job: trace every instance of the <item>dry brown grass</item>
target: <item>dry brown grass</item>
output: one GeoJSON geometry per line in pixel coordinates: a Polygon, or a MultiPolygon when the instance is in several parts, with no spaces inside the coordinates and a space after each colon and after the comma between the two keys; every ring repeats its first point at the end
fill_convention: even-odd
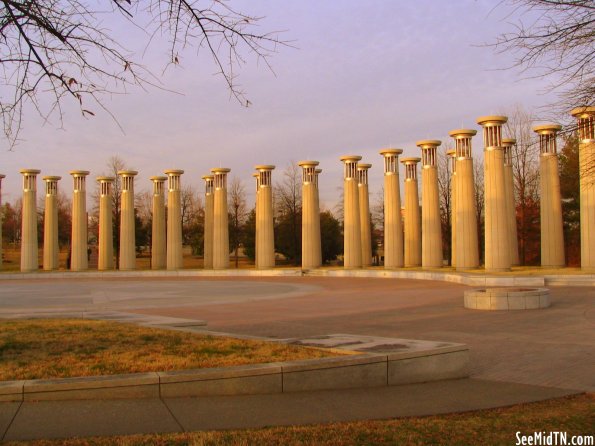
{"type": "Polygon", "coordinates": [[[0,322],[0,380],[41,379],[175,370],[198,368],[206,368],[327,357],[339,354],[327,351],[270,342],[210,336],[103,321],[83,320],[11,320],[0,322]]]}
{"type": "Polygon", "coordinates": [[[121,446],[152,445],[159,446],[206,445],[326,445],[330,446],[363,445],[443,445],[454,446],[483,445],[514,445],[516,441],[515,433],[519,431],[525,434],[556,431],[567,432],[569,441],[572,435],[593,435],[595,423],[595,394],[588,394],[505,408],[447,415],[379,421],[368,421],[322,425],[281,427],[247,430],[214,431],[155,435],[138,435],[101,438],[58,440],[45,440],[25,442],[10,442],[5,444],[12,446],[90,446],[117,445],[121,446]]]}

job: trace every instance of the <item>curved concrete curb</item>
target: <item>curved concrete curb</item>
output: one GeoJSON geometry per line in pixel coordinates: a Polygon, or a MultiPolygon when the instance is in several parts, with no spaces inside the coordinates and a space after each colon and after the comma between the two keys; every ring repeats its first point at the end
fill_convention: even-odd
{"type": "Polygon", "coordinates": [[[30,401],[145,398],[257,394],[269,394],[317,390],[388,386],[469,377],[469,358],[467,345],[459,344],[446,344],[442,347],[418,351],[399,352],[384,354],[367,353],[321,359],[218,368],[120,375],[43,380],[10,381],[0,382],[0,401],[30,401]]]}
{"type": "Polygon", "coordinates": [[[297,277],[301,276],[330,277],[395,278],[440,281],[449,282],[472,286],[531,286],[535,287],[552,286],[595,286],[595,274],[515,276],[492,276],[450,271],[446,272],[436,271],[367,269],[354,270],[344,269],[328,269],[302,270],[298,268],[259,269],[199,270],[154,271],[150,270],[138,271],[96,271],[74,272],[69,271],[51,272],[11,273],[0,273],[0,280],[43,280],[66,279],[101,279],[110,280],[118,278],[191,278],[218,277],[297,277]]]}
{"type": "Polygon", "coordinates": [[[470,290],[464,292],[464,308],[482,310],[525,310],[546,308],[550,306],[549,290],[546,288],[490,288],[470,290]]]}

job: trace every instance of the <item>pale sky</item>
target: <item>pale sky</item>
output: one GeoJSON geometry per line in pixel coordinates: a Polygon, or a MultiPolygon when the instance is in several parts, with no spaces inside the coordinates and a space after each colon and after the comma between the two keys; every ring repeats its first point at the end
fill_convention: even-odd
{"type": "MultiPolygon", "coordinates": [[[[186,170],[181,183],[191,184],[203,193],[201,176],[218,166],[229,167],[245,184],[249,203],[253,202],[253,165],[275,163],[274,181],[291,160],[317,159],[323,171],[320,178],[321,202],[331,209],[336,203],[342,183],[341,154],[358,154],[373,165],[369,177],[372,197],[380,190],[382,179],[381,148],[390,146],[404,149],[404,156],[420,156],[415,140],[435,138],[450,144],[449,130],[462,127],[477,128],[475,118],[513,108],[516,103],[535,111],[555,98],[543,93],[547,85],[542,79],[526,79],[516,70],[504,70],[513,60],[510,54],[495,54],[492,48],[480,46],[512,28],[509,22],[519,20],[498,0],[357,0],[241,0],[230,4],[251,15],[266,16],[261,22],[262,31],[283,30],[282,39],[293,41],[295,48],[281,48],[271,61],[275,74],[250,58],[239,79],[253,105],[244,109],[230,97],[222,78],[212,75],[216,70],[207,52],[182,54],[181,67],[168,69],[162,80],[164,86],[182,95],[156,89],[130,90],[128,94],[106,99],[105,103],[117,118],[125,133],[105,114],[96,109],[96,117],[82,118],[76,107],[65,106],[64,128],[59,130],[57,120],[44,125],[30,110],[27,114],[21,143],[10,152],[5,140],[0,149],[0,172],[8,176],[2,182],[3,201],[12,201],[21,194],[20,168],[40,168],[38,191],[42,192],[42,175],[61,175],[60,189],[70,195],[73,183],[67,171],[77,169],[90,170],[88,191],[94,190],[95,177],[106,171],[107,158],[117,154],[139,173],[135,183],[137,191],[150,188],[148,178],[172,167],[186,170]]],[[[167,59],[166,47],[155,43],[143,60],[156,73],[161,73],[167,59]]],[[[120,29],[116,33],[126,38],[126,47],[131,50],[143,49],[138,33],[120,29]]],[[[474,138],[474,154],[481,153],[481,137],[474,138]]]]}

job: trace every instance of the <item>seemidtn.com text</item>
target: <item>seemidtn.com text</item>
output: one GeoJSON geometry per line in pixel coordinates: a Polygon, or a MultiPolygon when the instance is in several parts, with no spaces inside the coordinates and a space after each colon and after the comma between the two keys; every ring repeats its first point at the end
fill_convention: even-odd
{"type": "Polygon", "coordinates": [[[566,432],[560,432],[556,431],[548,432],[535,432],[531,434],[522,434],[520,431],[516,433],[516,445],[529,446],[567,446],[594,446],[594,435],[570,435],[566,432]]]}

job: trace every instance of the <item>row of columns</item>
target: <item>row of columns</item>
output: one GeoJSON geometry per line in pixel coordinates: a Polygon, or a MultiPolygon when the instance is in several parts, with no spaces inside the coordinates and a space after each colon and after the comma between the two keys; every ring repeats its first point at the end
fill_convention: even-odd
{"type": "MultiPolygon", "coordinates": [[[[421,150],[421,158],[411,157],[400,159],[405,169],[404,219],[401,215],[400,188],[398,165],[401,148],[380,150],[384,163],[384,245],[385,268],[415,267],[434,268],[442,266],[442,241],[438,189],[437,149],[442,143],[438,140],[422,140],[415,143],[421,150]],[[423,196],[420,213],[417,171],[417,165],[421,160],[423,196]]],[[[490,272],[507,271],[519,262],[515,212],[512,155],[515,140],[502,138],[502,127],[507,121],[506,116],[484,116],[476,120],[483,127],[485,196],[485,269],[490,272]]],[[[448,133],[455,141],[455,149],[450,151],[452,211],[452,264],[459,270],[479,268],[479,257],[475,189],[472,153],[472,139],[477,132],[471,129],[457,129],[448,133]]],[[[539,135],[541,206],[541,257],[543,267],[559,267],[565,264],[560,188],[557,155],[556,134],[562,127],[553,123],[532,128],[539,135]]],[[[360,155],[341,156],[344,167],[344,262],[345,268],[359,268],[371,265],[372,256],[368,180],[369,164],[360,163],[360,155]]],[[[167,170],[164,176],[152,177],[153,187],[152,269],[177,269],[182,267],[181,170],[167,170]],[[168,181],[168,208],[166,225],[164,182],[168,181]]],[[[595,126],[595,107],[582,107],[572,111],[579,124],[581,219],[581,264],[586,271],[595,269],[595,126]]],[[[218,167],[211,170],[212,175],[205,176],[205,221],[204,250],[205,268],[224,269],[229,267],[229,248],[227,190],[227,175],[231,169],[218,167]]],[[[302,175],[302,266],[307,270],[321,265],[320,217],[317,161],[301,161],[302,175]]],[[[257,165],[255,175],[256,183],[256,268],[272,268],[275,263],[272,184],[273,165],[257,165]]],[[[21,257],[21,271],[37,270],[36,177],[41,171],[23,168],[23,203],[21,257]]],[[[71,171],[74,181],[72,221],[71,270],[87,269],[86,171],[71,171]]],[[[120,270],[135,269],[134,171],[126,170],[118,172],[122,182],[120,240],[120,270]]],[[[46,187],[43,269],[50,270],[58,268],[57,195],[59,176],[43,177],[46,187]]],[[[113,177],[97,177],[100,184],[99,270],[113,269],[112,222],[112,201],[113,177]]]]}

